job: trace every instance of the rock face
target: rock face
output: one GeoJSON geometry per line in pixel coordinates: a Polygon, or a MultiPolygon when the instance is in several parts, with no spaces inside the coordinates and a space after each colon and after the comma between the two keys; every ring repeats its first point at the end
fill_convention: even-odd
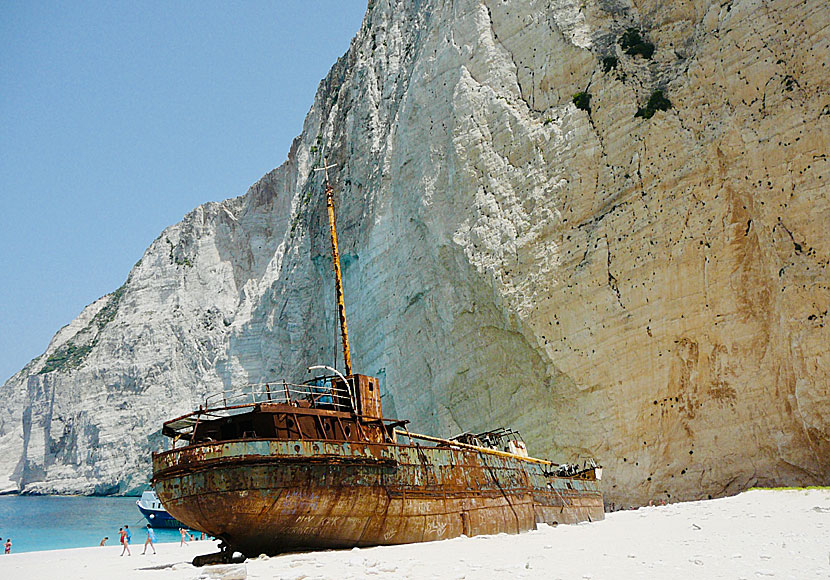
{"type": "Polygon", "coordinates": [[[830,6],[824,0],[638,1],[373,0],[353,44],[325,79],[287,161],[238,198],[201,206],[158,236],[118,291],[99,300],[55,336],[47,351],[5,384],[0,420],[0,486],[35,493],[130,493],[148,482],[150,451],[161,446],[160,422],[196,407],[205,394],[249,382],[303,377],[307,364],[332,362],[337,342],[325,208],[319,166],[323,150],[337,166],[338,222],[354,367],[383,381],[385,415],[413,419],[413,429],[445,435],[511,425],[523,432],[533,454],[564,460],[591,454],[605,466],[606,501],[630,504],[731,494],[752,485],[830,484],[830,317],[830,193],[827,155],[830,133],[830,6]]]}

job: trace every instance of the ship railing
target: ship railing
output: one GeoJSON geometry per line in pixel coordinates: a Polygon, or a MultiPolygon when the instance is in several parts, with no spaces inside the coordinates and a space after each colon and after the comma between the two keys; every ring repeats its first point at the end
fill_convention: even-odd
{"type": "Polygon", "coordinates": [[[182,438],[189,440],[200,421],[210,418],[215,419],[248,412],[256,405],[269,403],[290,405],[305,408],[331,410],[349,413],[354,412],[351,391],[343,386],[343,381],[336,377],[327,376],[314,379],[302,384],[294,384],[283,381],[252,384],[229,391],[220,392],[206,396],[203,403],[197,410],[164,423],[162,433],[176,441],[182,438]]]}
{"type": "Polygon", "coordinates": [[[252,384],[238,389],[208,395],[201,410],[207,412],[214,412],[221,409],[229,409],[242,408],[262,403],[269,403],[306,405],[311,408],[321,408],[347,412],[352,410],[351,398],[349,390],[335,385],[333,381],[326,377],[313,382],[302,384],[294,384],[283,381],[252,384]]]}

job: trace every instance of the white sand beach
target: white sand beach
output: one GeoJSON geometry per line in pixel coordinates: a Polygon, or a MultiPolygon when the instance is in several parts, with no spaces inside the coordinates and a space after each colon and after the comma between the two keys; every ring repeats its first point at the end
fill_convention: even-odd
{"type": "Polygon", "coordinates": [[[178,543],[158,544],[156,556],[141,556],[142,544],[132,546],[132,557],[120,557],[121,546],[38,552],[0,556],[0,576],[3,580],[72,578],[95,580],[168,580],[210,578],[293,579],[465,579],[524,578],[605,580],[652,579],[782,579],[805,580],[830,578],[830,489],[803,490],[755,490],[728,498],[609,513],[604,521],[570,526],[546,527],[520,535],[484,536],[399,546],[294,554],[249,560],[244,564],[215,567],[195,568],[189,563],[195,555],[214,551],[215,542],[193,542],[182,548],[178,543]]]}

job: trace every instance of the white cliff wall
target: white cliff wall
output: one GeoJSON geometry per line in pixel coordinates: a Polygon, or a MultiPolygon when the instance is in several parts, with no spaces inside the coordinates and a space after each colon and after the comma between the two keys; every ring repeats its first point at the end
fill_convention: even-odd
{"type": "Polygon", "coordinates": [[[440,436],[510,425],[522,431],[533,453],[563,460],[591,454],[605,465],[607,500],[632,503],[732,493],[754,484],[809,484],[830,482],[830,404],[825,321],[830,300],[828,163],[830,8],[821,1],[489,1],[373,1],[349,51],[325,79],[287,161],[240,198],[199,207],[156,239],[120,290],[90,306],[55,338],[46,353],[6,383],[11,396],[0,409],[0,484],[33,492],[123,493],[138,489],[149,479],[149,451],[160,447],[160,422],[191,409],[205,393],[247,382],[299,377],[307,364],[331,361],[336,342],[328,238],[318,165],[323,148],[338,167],[338,225],[355,368],[383,379],[385,412],[440,436]],[[651,58],[626,53],[618,41],[632,27],[656,48],[651,58]],[[673,105],[649,118],[634,115],[659,88],[673,105]],[[590,93],[590,110],[575,107],[572,96],[590,93]]]}

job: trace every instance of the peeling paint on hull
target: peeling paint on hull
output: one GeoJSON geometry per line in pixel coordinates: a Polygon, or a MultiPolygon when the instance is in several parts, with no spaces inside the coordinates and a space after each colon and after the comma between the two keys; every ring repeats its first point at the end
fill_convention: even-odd
{"type": "Polygon", "coordinates": [[[465,449],[396,444],[257,439],[190,445],[153,456],[155,489],[167,510],[179,521],[218,537],[245,555],[272,554],[298,549],[342,548],[439,540],[463,535],[517,533],[535,528],[537,523],[571,523],[604,519],[603,501],[596,480],[557,477],[545,471],[547,466],[515,458],[493,456],[465,449]]]}

